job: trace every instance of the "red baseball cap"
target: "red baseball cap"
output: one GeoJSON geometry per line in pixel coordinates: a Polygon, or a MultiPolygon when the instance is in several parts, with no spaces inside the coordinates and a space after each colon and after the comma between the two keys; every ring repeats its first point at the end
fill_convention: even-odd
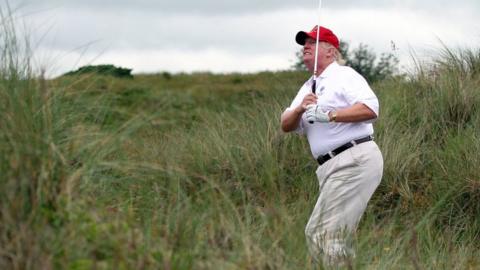
{"type": "MultiPolygon", "coordinates": [[[[319,41],[323,41],[332,44],[335,48],[339,49],[339,41],[336,35],[329,29],[322,26],[320,26],[320,30],[319,41]]],[[[309,37],[315,39],[317,38],[317,32],[318,26],[316,26],[309,32],[307,32],[301,31],[297,33],[295,39],[298,44],[303,46],[305,43],[306,38],[309,37]]]]}

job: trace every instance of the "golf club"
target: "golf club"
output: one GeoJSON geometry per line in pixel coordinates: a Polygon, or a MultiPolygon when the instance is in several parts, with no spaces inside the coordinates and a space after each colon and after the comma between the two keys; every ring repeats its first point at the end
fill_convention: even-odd
{"type": "MultiPolygon", "coordinates": [[[[314,67],[313,78],[312,89],[312,93],[316,94],[316,79],[317,81],[316,75],[317,71],[318,55],[319,36],[320,32],[320,22],[321,12],[322,0],[319,0],[318,13],[318,17],[317,30],[316,39],[315,56],[314,67]]],[[[310,124],[312,124],[315,122],[313,121],[309,121],[310,124]]]]}

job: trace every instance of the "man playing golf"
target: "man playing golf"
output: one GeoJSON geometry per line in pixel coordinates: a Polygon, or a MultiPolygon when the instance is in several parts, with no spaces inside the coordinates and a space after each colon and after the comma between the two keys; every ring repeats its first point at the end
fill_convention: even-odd
{"type": "Polygon", "coordinates": [[[306,135],[314,158],[318,161],[319,166],[316,172],[319,183],[320,193],[305,230],[309,250],[314,259],[328,265],[336,265],[344,263],[347,258],[355,255],[348,242],[348,237],[354,232],[370,198],[380,182],[383,170],[383,158],[378,146],[373,140],[373,128],[372,123],[378,116],[379,106],[378,99],[364,78],[350,67],[340,66],[339,39],[330,29],[316,26],[309,32],[299,31],[296,36],[296,42],[303,46],[303,59],[306,66],[314,74],[300,89],[290,106],[281,115],[281,129],[286,132],[294,131],[306,135]]]}

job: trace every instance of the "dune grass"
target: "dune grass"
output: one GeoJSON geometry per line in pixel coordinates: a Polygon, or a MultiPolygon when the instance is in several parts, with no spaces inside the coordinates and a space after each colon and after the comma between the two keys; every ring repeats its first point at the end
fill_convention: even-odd
{"type": "MultiPolygon", "coordinates": [[[[319,193],[314,172],[317,165],[310,156],[306,140],[293,134],[283,134],[279,128],[279,117],[309,74],[290,71],[272,73],[215,75],[207,73],[138,75],[133,79],[122,79],[88,74],[45,80],[32,72],[29,47],[17,40],[14,24],[3,23],[0,76],[0,269],[316,269],[308,257],[303,230],[319,193]]],[[[385,158],[384,178],[367,209],[355,239],[358,255],[350,265],[351,269],[475,269],[479,267],[480,197],[479,154],[480,50],[453,50],[445,48],[432,58],[432,62],[421,64],[413,75],[385,80],[373,86],[381,105],[381,117],[375,124],[376,138],[385,158]]]]}

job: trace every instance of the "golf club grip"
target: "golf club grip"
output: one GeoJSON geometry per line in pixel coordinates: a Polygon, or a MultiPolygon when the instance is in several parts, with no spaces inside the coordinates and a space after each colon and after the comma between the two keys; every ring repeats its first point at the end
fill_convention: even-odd
{"type": "MultiPolygon", "coordinates": [[[[312,89],[311,89],[313,94],[316,94],[316,81],[314,78],[312,85],[312,89]]],[[[309,121],[310,124],[312,124],[315,122],[313,121],[309,121]]]]}

